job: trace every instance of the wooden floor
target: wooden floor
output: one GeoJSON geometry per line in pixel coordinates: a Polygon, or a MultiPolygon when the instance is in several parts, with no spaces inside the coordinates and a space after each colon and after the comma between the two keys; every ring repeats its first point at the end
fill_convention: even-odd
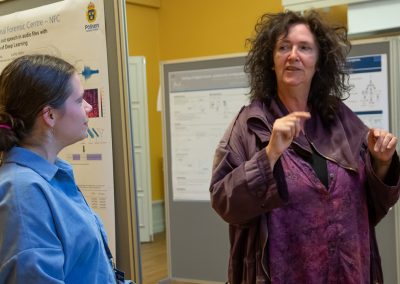
{"type": "MultiPolygon", "coordinates": [[[[141,246],[142,272],[142,284],[158,284],[162,280],[166,280],[168,277],[167,259],[166,248],[166,239],[165,232],[154,234],[154,242],[142,243],[141,246]]],[[[184,282],[175,280],[167,282],[170,284],[193,284],[193,282],[184,282]]]]}
{"type": "Polygon", "coordinates": [[[142,270],[142,276],[143,284],[153,284],[157,283],[161,280],[166,279],[168,275],[167,266],[166,241],[165,232],[154,234],[154,242],[142,243],[141,246],[142,270]]]}

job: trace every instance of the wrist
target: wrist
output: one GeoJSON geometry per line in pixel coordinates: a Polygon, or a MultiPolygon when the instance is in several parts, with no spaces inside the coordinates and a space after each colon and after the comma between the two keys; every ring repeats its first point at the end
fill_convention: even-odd
{"type": "Polygon", "coordinates": [[[271,147],[270,145],[267,145],[265,149],[267,157],[270,163],[271,169],[273,169],[276,162],[279,159],[280,155],[275,152],[271,147]]]}
{"type": "Polygon", "coordinates": [[[377,159],[374,158],[373,161],[376,166],[381,167],[386,167],[390,166],[391,162],[392,162],[392,158],[388,159],[390,160],[384,161],[377,159]]]}
{"type": "Polygon", "coordinates": [[[382,180],[384,180],[390,167],[392,160],[392,158],[386,161],[379,160],[374,158],[372,161],[372,166],[375,173],[377,177],[378,177],[382,180]]]}

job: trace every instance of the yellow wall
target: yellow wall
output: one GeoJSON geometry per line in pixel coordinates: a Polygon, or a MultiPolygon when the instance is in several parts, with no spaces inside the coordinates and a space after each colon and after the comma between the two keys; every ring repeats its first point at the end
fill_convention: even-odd
{"type": "Polygon", "coordinates": [[[228,53],[236,53],[245,51],[245,39],[252,35],[257,18],[265,12],[277,12],[282,10],[281,0],[201,0],[197,1],[189,0],[163,0],[160,12],[160,28],[161,60],[202,56],[218,55],[228,53]]]}
{"type": "Polygon", "coordinates": [[[325,9],[323,9],[319,10],[320,14],[324,16],[327,20],[329,22],[333,24],[345,26],[347,26],[347,5],[337,5],[339,6],[335,6],[325,9]]]}
{"type": "MultiPolygon", "coordinates": [[[[153,200],[164,200],[162,160],[162,121],[161,114],[156,111],[156,104],[159,81],[159,62],[169,60],[245,52],[247,49],[245,45],[245,39],[253,35],[255,22],[264,12],[277,12],[282,11],[281,0],[161,0],[161,8],[154,8],[127,3],[127,15],[129,55],[144,55],[147,60],[148,95],[151,163],[152,187],[153,191],[152,196],[153,200]]],[[[347,6],[337,6],[322,11],[329,21],[345,25],[347,21],[346,15],[347,11],[347,6]]]]}
{"type": "Polygon", "coordinates": [[[159,58],[160,54],[159,33],[159,10],[156,8],[151,8],[143,6],[130,4],[126,5],[128,33],[129,56],[145,56],[147,65],[147,70],[146,74],[147,78],[148,106],[149,131],[150,147],[150,155],[152,187],[152,200],[164,200],[162,160],[162,122],[161,113],[156,111],[157,101],[157,97],[159,82],[159,58]]]}

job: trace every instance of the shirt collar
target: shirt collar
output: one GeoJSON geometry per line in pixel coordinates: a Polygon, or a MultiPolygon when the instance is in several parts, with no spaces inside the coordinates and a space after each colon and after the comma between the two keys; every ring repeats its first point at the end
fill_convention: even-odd
{"type": "Polygon", "coordinates": [[[61,159],[57,158],[54,164],[51,163],[39,155],[28,149],[22,147],[14,146],[5,156],[4,163],[15,163],[22,166],[27,167],[31,169],[37,173],[49,182],[51,181],[59,170],[63,170],[72,176],[72,169],[70,165],[61,159]]]}

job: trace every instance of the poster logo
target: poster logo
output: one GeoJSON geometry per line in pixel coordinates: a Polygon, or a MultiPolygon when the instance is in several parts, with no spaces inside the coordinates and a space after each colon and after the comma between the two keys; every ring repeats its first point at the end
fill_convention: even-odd
{"type": "Polygon", "coordinates": [[[85,25],[85,29],[87,32],[99,30],[99,24],[97,23],[93,23],[96,21],[97,15],[97,11],[95,6],[93,2],[90,2],[87,7],[86,16],[86,18],[89,24],[87,24],[85,25]]]}
{"type": "Polygon", "coordinates": [[[87,5],[87,9],[86,16],[89,23],[93,23],[96,19],[97,14],[94,3],[90,2],[88,6],[87,5]]]}

